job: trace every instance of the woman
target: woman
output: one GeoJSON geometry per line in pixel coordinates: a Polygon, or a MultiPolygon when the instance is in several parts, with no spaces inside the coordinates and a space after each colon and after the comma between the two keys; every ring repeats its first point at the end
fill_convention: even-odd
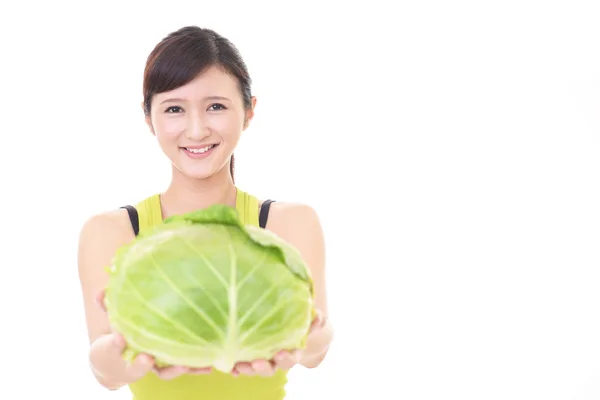
{"type": "Polygon", "coordinates": [[[236,187],[234,180],[234,151],[242,133],[248,126],[254,114],[256,100],[251,93],[251,82],[245,64],[235,47],[226,39],[211,30],[194,27],[186,27],[170,34],[157,45],[148,57],[143,80],[143,108],[146,123],[165,154],[172,161],[172,181],[164,192],[150,196],[135,205],[92,216],[85,222],[80,234],[78,263],[90,343],[90,360],[92,371],[101,385],[112,390],[128,385],[137,400],[234,399],[284,399],[287,371],[297,363],[311,369],[318,366],[324,358],[332,338],[332,329],[326,318],[325,262],[323,234],[317,213],[308,205],[262,201],[236,187]],[[271,360],[256,360],[237,364],[232,372],[227,374],[207,369],[189,369],[184,366],[157,368],[151,356],[142,354],[130,366],[120,357],[126,346],[123,336],[111,331],[101,300],[108,278],[105,271],[119,247],[131,241],[138,232],[160,223],[167,217],[207,207],[217,202],[236,207],[243,221],[269,229],[299,249],[313,276],[315,287],[315,300],[318,313],[312,326],[307,346],[302,352],[280,352],[271,360]]]}

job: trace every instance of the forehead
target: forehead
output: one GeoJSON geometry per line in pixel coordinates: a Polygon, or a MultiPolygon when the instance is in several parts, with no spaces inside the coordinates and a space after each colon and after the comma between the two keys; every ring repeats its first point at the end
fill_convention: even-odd
{"type": "Polygon", "coordinates": [[[191,100],[199,100],[211,96],[215,96],[226,97],[232,100],[240,96],[237,79],[219,67],[213,66],[197,76],[197,77],[185,85],[170,91],[157,94],[155,99],[160,101],[166,98],[179,98],[191,100]]]}

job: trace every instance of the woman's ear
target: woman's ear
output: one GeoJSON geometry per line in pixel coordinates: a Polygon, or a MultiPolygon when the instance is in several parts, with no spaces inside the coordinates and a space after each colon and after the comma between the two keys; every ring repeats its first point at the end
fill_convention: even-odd
{"type": "Polygon", "coordinates": [[[150,115],[147,115],[145,112],[145,108],[144,103],[143,101],[141,105],[145,116],[145,121],[150,130],[150,131],[154,136],[155,134],[152,124],[150,115]]]}
{"type": "Polygon", "coordinates": [[[146,116],[145,119],[145,121],[149,129],[152,134],[152,135],[156,135],[155,134],[151,120],[150,116],[146,116]]]}
{"type": "Polygon", "coordinates": [[[251,121],[254,116],[254,111],[256,104],[256,97],[252,97],[252,101],[250,109],[246,110],[245,117],[244,125],[243,128],[244,130],[248,128],[251,121]]]}

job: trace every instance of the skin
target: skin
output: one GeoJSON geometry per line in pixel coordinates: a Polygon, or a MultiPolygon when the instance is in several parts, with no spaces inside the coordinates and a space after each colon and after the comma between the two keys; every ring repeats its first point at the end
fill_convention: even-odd
{"type": "MultiPolygon", "coordinates": [[[[161,195],[163,217],[189,212],[218,203],[235,206],[236,189],[229,172],[230,157],[253,116],[256,102],[254,97],[250,108],[245,108],[237,80],[216,66],[204,72],[189,84],[168,92],[158,94],[152,99],[151,114],[145,118],[150,131],[156,138],[163,152],[172,161],[172,181],[161,195]],[[206,144],[219,144],[208,158],[192,159],[181,148],[206,144]]],[[[140,355],[129,365],[120,357],[127,344],[122,336],[112,331],[102,304],[103,291],[108,282],[108,276],[104,269],[110,263],[118,248],[135,239],[126,210],[116,210],[93,215],[84,223],[80,233],[78,253],[78,267],[90,346],[90,366],[96,378],[104,387],[114,390],[133,382],[152,371],[165,380],[187,373],[198,374],[208,373],[211,369],[191,369],[177,366],[158,369],[152,357],[145,354],[140,355]]],[[[277,202],[272,204],[266,229],[270,230],[297,247],[311,271],[315,286],[315,302],[318,312],[311,328],[307,347],[302,351],[282,351],[272,360],[258,360],[237,364],[231,374],[270,376],[279,368],[288,370],[297,364],[310,368],[316,368],[325,357],[333,337],[333,330],[327,318],[327,300],[325,278],[325,244],[320,220],[314,209],[307,204],[277,202]]]]}

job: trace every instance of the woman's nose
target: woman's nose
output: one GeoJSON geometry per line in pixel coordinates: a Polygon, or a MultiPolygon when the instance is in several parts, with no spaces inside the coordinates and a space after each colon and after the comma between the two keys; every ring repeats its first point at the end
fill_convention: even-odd
{"type": "Polygon", "coordinates": [[[198,116],[193,116],[195,117],[190,118],[186,128],[186,137],[191,140],[199,141],[204,138],[210,135],[210,130],[207,123],[204,119],[198,116]]]}

